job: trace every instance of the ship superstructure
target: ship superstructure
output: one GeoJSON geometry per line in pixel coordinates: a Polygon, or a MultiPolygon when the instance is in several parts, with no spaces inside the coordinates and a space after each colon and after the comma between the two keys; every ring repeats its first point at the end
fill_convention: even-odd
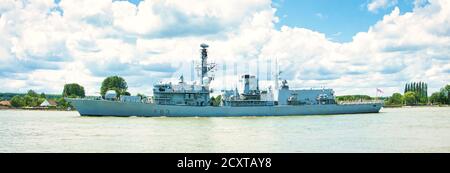
{"type": "Polygon", "coordinates": [[[199,68],[200,74],[200,83],[198,84],[194,82],[190,84],[184,81],[184,77],[182,75],[178,84],[166,83],[162,83],[154,85],[153,91],[154,95],[154,103],[162,105],[174,105],[197,106],[205,106],[209,105],[210,101],[210,95],[211,91],[209,87],[211,82],[215,78],[211,72],[215,69],[216,65],[213,63],[208,63],[207,47],[210,47],[206,44],[201,44],[201,64],[199,68]]]}

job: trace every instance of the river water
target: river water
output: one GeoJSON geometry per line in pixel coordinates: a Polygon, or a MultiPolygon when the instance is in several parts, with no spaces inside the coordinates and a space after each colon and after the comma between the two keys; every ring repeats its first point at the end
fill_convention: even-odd
{"type": "Polygon", "coordinates": [[[422,107],[420,108],[384,108],[379,114],[360,114],[316,116],[262,117],[198,118],[180,118],[158,117],[153,118],[137,117],[81,117],[76,111],[35,111],[13,110],[0,110],[0,152],[450,152],[450,107],[422,107]]]}

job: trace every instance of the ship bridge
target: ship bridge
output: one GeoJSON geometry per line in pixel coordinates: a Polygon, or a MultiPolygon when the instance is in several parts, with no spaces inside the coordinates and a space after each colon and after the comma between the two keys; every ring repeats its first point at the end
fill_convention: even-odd
{"type": "Polygon", "coordinates": [[[201,106],[205,106],[209,105],[210,96],[209,83],[214,79],[213,72],[217,64],[212,63],[208,63],[208,53],[207,49],[209,46],[204,43],[200,45],[201,57],[201,64],[197,69],[200,73],[200,84],[197,84],[195,80],[190,84],[184,81],[184,77],[181,75],[180,80],[177,84],[167,83],[163,83],[155,84],[153,89],[154,97],[153,99],[156,104],[167,105],[178,105],[201,106]]]}

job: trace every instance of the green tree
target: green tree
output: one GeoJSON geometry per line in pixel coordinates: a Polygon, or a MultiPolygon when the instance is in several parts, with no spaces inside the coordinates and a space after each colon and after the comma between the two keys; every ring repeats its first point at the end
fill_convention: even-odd
{"type": "Polygon", "coordinates": [[[218,96],[217,96],[215,100],[216,104],[215,105],[219,106],[221,104],[222,100],[222,96],[220,95],[218,96]]]}
{"type": "Polygon", "coordinates": [[[408,105],[412,105],[416,104],[416,96],[415,92],[411,91],[409,91],[405,93],[404,96],[404,100],[407,106],[408,105]]]}
{"type": "Polygon", "coordinates": [[[215,101],[215,97],[213,96],[211,96],[210,101],[210,106],[213,106],[215,101]]]}
{"type": "Polygon", "coordinates": [[[28,94],[22,97],[25,104],[24,106],[32,107],[36,107],[40,105],[45,99],[44,98],[40,98],[38,94],[34,95],[34,97],[28,94]]]}
{"type": "Polygon", "coordinates": [[[31,90],[28,90],[27,95],[31,97],[38,97],[38,95],[35,91],[31,90]]]}
{"type": "Polygon", "coordinates": [[[352,101],[367,100],[372,100],[374,99],[367,95],[345,95],[343,96],[338,96],[335,98],[339,101],[352,101]]]}
{"type": "Polygon", "coordinates": [[[23,97],[16,95],[17,96],[13,96],[10,101],[11,101],[11,105],[14,107],[22,107],[26,105],[25,101],[24,101],[23,97]]]}
{"type": "Polygon", "coordinates": [[[428,102],[427,88],[428,88],[426,83],[424,82],[413,82],[405,84],[405,94],[408,92],[414,92],[415,94],[415,104],[427,104],[428,102]]]}
{"type": "Polygon", "coordinates": [[[139,96],[141,99],[147,97],[146,95],[139,93],[135,96],[139,96]]]}
{"type": "Polygon", "coordinates": [[[64,87],[62,95],[64,97],[69,97],[73,98],[80,97],[82,98],[85,97],[85,92],[84,87],[76,83],[72,83],[70,84],[65,84],[64,87]]]}
{"type": "Polygon", "coordinates": [[[61,98],[57,98],[55,101],[57,102],[59,108],[66,109],[69,107],[73,108],[72,107],[72,105],[70,105],[70,103],[66,101],[63,97],[59,97],[61,98]]]}
{"type": "Polygon", "coordinates": [[[424,86],[424,91],[425,103],[428,103],[428,86],[426,82],[424,86]]]}
{"type": "Polygon", "coordinates": [[[23,96],[24,102],[25,102],[25,106],[31,106],[33,101],[33,97],[31,97],[31,96],[27,94],[28,95],[23,96]]]}
{"type": "Polygon", "coordinates": [[[440,93],[442,92],[434,92],[430,97],[429,99],[430,103],[435,104],[446,104],[442,102],[443,94],[440,93]]]}
{"type": "Polygon", "coordinates": [[[123,95],[130,95],[127,91],[128,86],[127,85],[126,81],[121,77],[117,76],[112,76],[108,77],[103,81],[100,89],[100,93],[103,98],[105,94],[108,90],[115,90],[118,95],[118,96],[123,95]]]}
{"type": "Polygon", "coordinates": [[[212,96],[210,100],[210,105],[213,106],[220,106],[220,104],[222,100],[222,99],[221,95],[220,95],[216,97],[212,96]]]}
{"type": "Polygon", "coordinates": [[[43,98],[42,94],[38,94],[32,90],[28,90],[27,94],[20,96],[21,95],[16,95],[11,98],[11,105],[14,107],[26,107],[24,106],[32,107],[36,107],[40,105],[45,99],[45,94],[43,98]]]}
{"type": "Polygon", "coordinates": [[[431,95],[429,99],[432,104],[450,104],[450,85],[446,85],[446,86],[440,89],[440,91],[436,92],[431,95]]]}
{"type": "Polygon", "coordinates": [[[443,97],[444,98],[442,98],[445,103],[446,104],[450,104],[450,85],[446,85],[446,86],[442,88],[440,92],[442,93],[443,97]]]}
{"type": "Polygon", "coordinates": [[[402,105],[403,103],[403,96],[399,93],[395,93],[389,98],[388,103],[392,105],[402,105]]]}

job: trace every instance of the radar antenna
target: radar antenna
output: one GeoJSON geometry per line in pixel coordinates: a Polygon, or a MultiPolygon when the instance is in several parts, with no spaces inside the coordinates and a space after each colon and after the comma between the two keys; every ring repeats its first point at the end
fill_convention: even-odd
{"type": "Polygon", "coordinates": [[[199,46],[202,48],[201,51],[201,62],[200,67],[196,67],[198,68],[196,69],[200,71],[200,83],[203,85],[209,85],[209,84],[214,78],[214,74],[212,74],[212,72],[214,72],[216,65],[215,63],[208,63],[207,59],[208,61],[207,49],[209,46],[208,44],[203,43],[199,46]],[[206,83],[204,82],[205,78],[207,78],[207,79],[206,83]],[[208,77],[209,72],[211,72],[211,74],[208,77]]]}

